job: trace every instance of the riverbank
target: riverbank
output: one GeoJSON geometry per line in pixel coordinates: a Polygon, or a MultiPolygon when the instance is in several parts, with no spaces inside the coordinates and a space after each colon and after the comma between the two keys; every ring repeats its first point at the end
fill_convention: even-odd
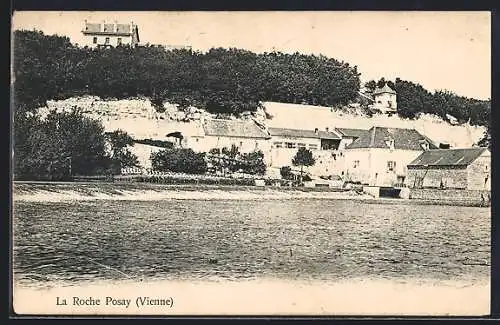
{"type": "Polygon", "coordinates": [[[353,191],[346,191],[327,188],[310,188],[286,187],[280,188],[272,187],[244,186],[216,185],[173,185],[146,183],[124,182],[109,183],[103,182],[98,183],[44,182],[15,182],[13,188],[13,197],[15,201],[53,202],[64,201],[118,200],[127,200],[148,201],[173,199],[178,200],[259,200],[264,199],[269,200],[304,199],[351,199],[364,200],[373,199],[369,195],[353,191]]]}
{"type": "Polygon", "coordinates": [[[13,184],[13,201],[41,202],[87,201],[104,200],[139,201],[172,200],[263,200],[320,199],[362,201],[367,203],[433,205],[465,206],[478,207],[482,204],[476,200],[464,200],[460,198],[447,198],[447,200],[423,199],[375,198],[371,195],[354,190],[342,190],[333,188],[279,187],[240,186],[230,185],[161,184],[137,182],[17,182],[13,184]]]}

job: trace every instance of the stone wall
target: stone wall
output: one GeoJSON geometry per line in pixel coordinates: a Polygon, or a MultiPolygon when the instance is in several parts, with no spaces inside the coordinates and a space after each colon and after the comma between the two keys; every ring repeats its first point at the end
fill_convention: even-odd
{"type": "Polygon", "coordinates": [[[434,188],[439,188],[442,182],[445,187],[452,189],[467,189],[467,171],[465,168],[459,169],[443,168],[439,169],[435,168],[426,170],[428,168],[422,167],[423,168],[413,169],[409,168],[405,182],[406,185],[411,188],[415,187],[434,188]],[[419,179],[423,178],[423,183],[419,185],[419,179]]]}
{"type": "Polygon", "coordinates": [[[485,200],[487,204],[491,197],[491,191],[471,190],[445,189],[410,189],[409,199],[415,199],[433,201],[440,201],[444,203],[459,202],[478,204],[482,203],[481,194],[485,200]]]}
{"type": "Polygon", "coordinates": [[[475,190],[491,190],[491,179],[490,175],[491,163],[491,156],[480,156],[467,168],[468,174],[468,189],[475,190]]]}

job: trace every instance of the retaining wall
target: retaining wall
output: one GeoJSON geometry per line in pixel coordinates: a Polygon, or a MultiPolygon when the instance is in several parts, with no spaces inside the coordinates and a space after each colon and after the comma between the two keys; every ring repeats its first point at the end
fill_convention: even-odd
{"type": "Polygon", "coordinates": [[[411,189],[409,195],[409,199],[414,199],[430,201],[441,201],[444,203],[456,202],[460,202],[478,204],[489,204],[491,199],[491,192],[483,190],[471,190],[449,189],[411,189]]]}

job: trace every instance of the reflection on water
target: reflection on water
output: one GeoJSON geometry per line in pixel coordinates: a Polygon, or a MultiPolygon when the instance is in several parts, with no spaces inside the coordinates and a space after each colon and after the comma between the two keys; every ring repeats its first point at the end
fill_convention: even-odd
{"type": "Polygon", "coordinates": [[[164,279],[253,279],[268,277],[296,279],[334,280],[357,277],[370,278],[409,279],[422,278],[438,280],[455,279],[482,279],[490,276],[490,213],[488,209],[465,207],[384,204],[371,204],[341,200],[207,201],[165,200],[161,201],[101,201],[53,203],[14,202],[14,269],[16,281],[23,283],[54,281],[91,281],[119,279],[145,280],[164,279]]]}

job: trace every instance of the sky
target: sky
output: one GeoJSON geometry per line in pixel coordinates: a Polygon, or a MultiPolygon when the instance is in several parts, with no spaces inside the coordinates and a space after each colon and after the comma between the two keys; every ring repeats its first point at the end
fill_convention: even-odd
{"type": "Polygon", "coordinates": [[[92,22],[133,22],[138,25],[141,43],[190,46],[194,49],[204,51],[212,47],[234,47],[250,50],[258,53],[275,50],[289,53],[320,54],[347,62],[353,66],[357,66],[363,82],[383,77],[393,81],[396,77],[418,83],[430,91],[447,89],[463,96],[481,99],[491,98],[491,16],[489,12],[382,12],[344,12],[318,11],[296,12],[154,12],[102,12],[80,11],[44,12],[23,11],[14,13],[13,29],[40,30],[49,35],[55,34],[68,36],[73,43],[84,44],[82,30],[85,20],[92,22]]]}

